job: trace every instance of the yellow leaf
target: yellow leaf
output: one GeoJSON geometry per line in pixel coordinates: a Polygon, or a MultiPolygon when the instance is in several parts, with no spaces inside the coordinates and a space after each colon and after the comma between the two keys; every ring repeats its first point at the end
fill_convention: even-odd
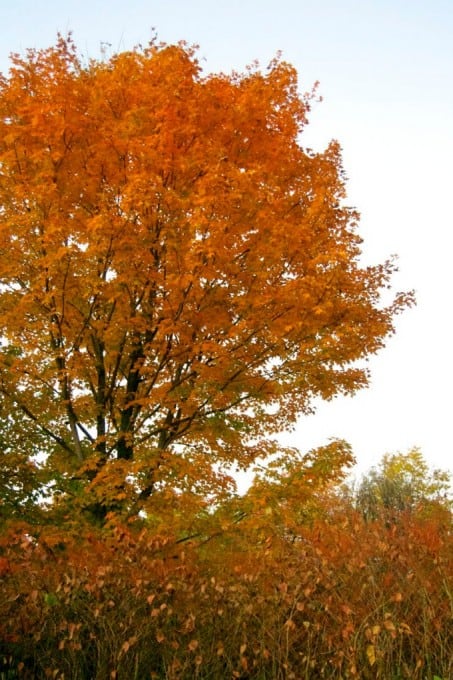
{"type": "Polygon", "coordinates": [[[376,661],[375,650],[375,646],[373,645],[368,645],[366,649],[366,653],[370,666],[374,665],[376,661]]]}

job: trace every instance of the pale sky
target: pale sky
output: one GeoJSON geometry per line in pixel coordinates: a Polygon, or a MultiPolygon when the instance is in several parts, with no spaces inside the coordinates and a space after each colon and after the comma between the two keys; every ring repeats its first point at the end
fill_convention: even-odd
{"type": "Polygon", "coordinates": [[[304,450],[323,444],[330,437],[342,437],[351,443],[361,471],[376,463],[385,452],[405,451],[417,445],[431,465],[453,469],[451,424],[453,400],[452,293],[451,257],[453,225],[453,65],[453,0],[127,0],[0,0],[0,71],[7,71],[9,53],[55,44],[56,33],[71,30],[82,54],[98,58],[101,43],[110,43],[114,52],[149,42],[154,26],[159,40],[170,43],[182,40],[199,45],[205,71],[240,70],[257,58],[264,66],[280,51],[299,73],[301,91],[309,91],[316,80],[324,102],[315,105],[301,143],[321,151],[332,137],[340,140],[348,183],[348,204],[356,206],[362,214],[360,233],[364,239],[364,257],[375,264],[394,253],[398,254],[400,271],[395,280],[396,289],[416,289],[418,305],[397,319],[397,334],[389,340],[385,349],[370,362],[372,385],[352,398],[340,398],[318,407],[316,415],[302,418],[288,441],[304,450]]]}

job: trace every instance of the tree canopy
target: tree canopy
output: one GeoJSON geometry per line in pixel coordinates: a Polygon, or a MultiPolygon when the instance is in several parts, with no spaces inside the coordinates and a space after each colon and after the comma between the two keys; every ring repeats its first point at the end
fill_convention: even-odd
{"type": "Polygon", "coordinates": [[[235,463],[245,467],[270,448],[269,439],[312,408],[313,397],[351,394],[368,383],[364,359],[379,350],[393,330],[394,315],[411,303],[411,294],[397,294],[389,303],[381,301],[395,267],[391,260],[372,266],[362,266],[357,211],[345,204],[345,180],[337,141],[318,153],[303,147],[303,132],[313,93],[300,96],[295,68],[277,58],[266,69],[250,68],[243,73],[203,75],[194,50],[184,44],[151,46],[84,63],[71,40],[60,37],[54,48],[12,56],[11,70],[0,81],[0,384],[2,429],[21,434],[20,452],[29,463],[37,452],[45,452],[46,485],[88,484],[102,504],[107,494],[138,504],[167,482],[208,489],[223,477],[212,466],[235,463]]]}
{"type": "Polygon", "coordinates": [[[431,469],[419,449],[415,448],[405,453],[385,454],[377,466],[372,468],[367,474],[363,476],[355,492],[355,505],[363,514],[365,518],[370,520],[384,517],[387,521],[392,521],[404,512],[419,512],[427,514],[442,507],[451,509],[451,476],[448,471],[439,469],[431,469]]]}

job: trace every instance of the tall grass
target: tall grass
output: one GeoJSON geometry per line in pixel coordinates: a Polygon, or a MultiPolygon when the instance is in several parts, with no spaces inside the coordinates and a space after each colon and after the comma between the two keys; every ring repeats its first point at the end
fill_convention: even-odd
{"type": "Polygon", "coordinates": [[[35,539],[23,528],[2,536],[0,620],[0,678],[47,678],[79,680],[145,680],[201,680],[230,678],[266,680],[364,679],[401,680],[405,678],[428,680],[453,678],[452,540],[449,526],[444,522],[403,516],[398,525],[388,527],[379,522],[367,523],[351,512],[340,521],[319,520],[310,527],[303,525],[289,537],[271,527],[245,520],[207,542],[177,542],[172,536],[149,536],[148,531],[118,526],[109,533],[62,537],[46,530],[35,539]]]}

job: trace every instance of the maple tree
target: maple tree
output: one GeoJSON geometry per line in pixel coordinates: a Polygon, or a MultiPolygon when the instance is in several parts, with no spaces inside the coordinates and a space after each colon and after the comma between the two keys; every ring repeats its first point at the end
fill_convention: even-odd
{"type": "Polygon", "coordinates": [[[71,39],[60,38],[53,48],[12,56],[11,70],[0,81],[0,392],[9,430],[20,420],[23,438],[44,453],[56,486],[87,485],[102,506],[114,501],[140,504],[167,481],[191,488],[227,484],[212,466],[236,463],[245,467],[269,449],[272,435],[292,425],[299,414],[310,411],[314,396],[328,399],[339,393],[353,393],[368,383],[363,359],[381,348],[393,328],[394,315],[412,302],[411,294],[398,294],[387,304],[380,299],[395,269],[392,260],[373,266],[361,266],[357,211],[345,205],[345,185],[339,145],[335,141],[319,154],[304,148],[300,140],[313,93],[299,96],[295,68],[277,58],[264,72],[254,67],[244,73],[203,75],[194,50],[185,45],[152,45],[83,64],[71,39]]]}

